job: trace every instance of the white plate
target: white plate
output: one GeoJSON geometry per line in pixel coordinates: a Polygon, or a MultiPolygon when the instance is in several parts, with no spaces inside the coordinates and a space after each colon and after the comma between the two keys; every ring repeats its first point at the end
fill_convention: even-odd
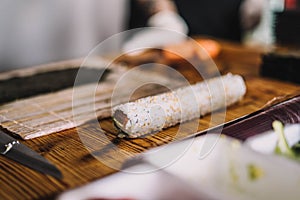
{"type": "Polygon", "coordinates": [[[115,199],[119,198],[146,199],[200,199],[204,197],[204,199],[259,200],[263,200],[267,199],[278,200],[286,199],[293,200],[299,199],[300,195],[300,165],[295,162],[288,162],[279,156],[264,154],[253,150],[235,139],[215,134],[210,134],[193,139],[166,145],[147,152],[143,155],[145,164],[139,164],[127,169],[126,172],[120,172],[96,181],[80,188],[65,192],[58,198],[61,200],[70,200],[97,198],[108,198],[115,199]],[[251,174],[251,167],[257,169],[255,175],[251,174]],[[176,159],[170,159],[174,154],[176,159]]]}
{"type": "MultiPolygon", "coordinates": [[[[186,182],[192,187],[201,191],[211,198],[216,199],[246,200],[285,199],[299,199],[300,195],[300,165],[295,162],[288,162],[280,157],[267,154],[263,154],[255,151],[235,139],[227,137],[219,137],[219,135],[209,134],[209,135],[196,138],[184,155],[175,162],[164,168],[165,171],[178,177],[186,182]],[[210,152],[205,156],[199,156],[204,152],[210,152]],[[255,168],[256,176],[251,173],[253,168],[255,168]]],[[[180,143],[168,145],[169,153],[166,148],[164,153],[163,150],[159,156],[152,157],[148,155],[147,159],[151,164],[159,166],[164,159],[167,159],[171,152],[180,147],[180,143]]]]}

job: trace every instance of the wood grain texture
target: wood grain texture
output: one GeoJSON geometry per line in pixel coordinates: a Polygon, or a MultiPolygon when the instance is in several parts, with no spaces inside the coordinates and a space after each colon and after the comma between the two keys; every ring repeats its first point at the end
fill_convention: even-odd
{"type": "MultiPolygon", "coordinates": [[[[193,121],[187,122],[182,131],[178,133],[178,126],[169,128],[154,135],[143,138],[131,140],[122,140],[114,145],[110,142],[114,140],[117,131],[112,124],[111,118],[99,121],[90,121],[75,129],[75,128],[39,138],[22,142],[48,159],[53,163],[61,170],[64,177],[62,180],[57,180],[51,177],[43,175],[22,166],[1,156],[0,159],[0,199],[50,199],[66,190],[80,186],[118,171],[115,168],[121,167],[124,161],[148,149],[168,143],[190,135],[195,133],[189,128],[193,121]],[[89,141],[89,146],[85,145],[82,141],[89,141]]],[[[247,87],[247,92],[245,98],[236,104],[229,107],[226,111],[226,116],[225,120],[229,121],[253,112],[261,108],[269,101],[278,96],[289,94],[296,92],[300,89],[299,85],[259,77],[260,52],[256,50],[227,43],[222,44],[222,52],[216,60],[219,68],[222,73],[230,72],[240,74],[244,76],[247,87]]],[[[192,69],[185,65],[177,65],[173,67],[179,70],[192,82],[200,80],[195,74],[192,69]]],[[[210,114],[196,121],[199,122],[198,131],[204,130],[211,126],[210,114]]]]}

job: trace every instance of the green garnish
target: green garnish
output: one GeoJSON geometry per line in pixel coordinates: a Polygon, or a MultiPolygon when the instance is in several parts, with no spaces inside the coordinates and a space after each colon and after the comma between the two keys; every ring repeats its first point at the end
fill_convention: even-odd
{"type": "Polygon", "coordinates": [[[264,175],[264,171],[259,167],[258,166],[253,164],[249,164],[247,167],[248,174],[248,178],[252,181],[258,180],[260,178],[264,175]]]}
{"type": "Polygon", "coordinates": [[[285,156],[292,159],[299,159],[300,144],[297,144],[292,147],[289,146],[286,139],[284,132],[284,126],[281,122],[276,120],[272,124],[273,128],[275,132],[278,136],[278,140],[275,149],[275,153],[281,155],[285,156]]]}

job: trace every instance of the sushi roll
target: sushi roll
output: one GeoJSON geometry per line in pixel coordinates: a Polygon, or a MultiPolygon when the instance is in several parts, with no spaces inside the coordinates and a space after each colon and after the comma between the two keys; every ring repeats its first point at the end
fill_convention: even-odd
{"type": "Polygon", "coordinates": [[[233,104],[239,101],[243,97],[246,92],[246,87],[243,78],[238,75],[234,75],[230,74],[214,78],[188,86],[164,93],[139,99],[135,101],[115,106],[112,110],[112,117],[116,126],[129,138],[135,138],[160,131],[165,128],[167,128],[183,122],[198,118],[204,115],[233,104]]]}

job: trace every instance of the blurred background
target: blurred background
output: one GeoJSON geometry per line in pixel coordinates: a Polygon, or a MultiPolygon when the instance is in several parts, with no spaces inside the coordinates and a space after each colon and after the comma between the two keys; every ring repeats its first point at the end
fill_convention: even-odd
{"type": "MultiPolygon", "coordinates": [[[[295,27],[299,9],[299,0],[293,0],[187,0],[183,1],[159,0],[112,0],[108,1],[100,0],[50,0],[46,1],[30,0],[25,1],[19,0],[1,0],[0,13],[0,71],[4,71],[17,68],[25,67],[86,56],[100,42],[115,34],[129,29],[141,27],[157,27],[169,29],[184,34],[194,36],[205,36],[232,41],[249,45],[271,45],[275,43],[277,33],[279,41],[284,42],[288,39],[292,42],[291,34],[286,38],[288,28],[295,27]]],[[[170,37],[169,41],[161,41],[158,33],[141,33],[128,39],[119,50],[125,50],[129,47],[133,47],[135,43],[143,41],[152,42],[158,45],[162,43],[173,43],[183,39],[170,37]]]]}

